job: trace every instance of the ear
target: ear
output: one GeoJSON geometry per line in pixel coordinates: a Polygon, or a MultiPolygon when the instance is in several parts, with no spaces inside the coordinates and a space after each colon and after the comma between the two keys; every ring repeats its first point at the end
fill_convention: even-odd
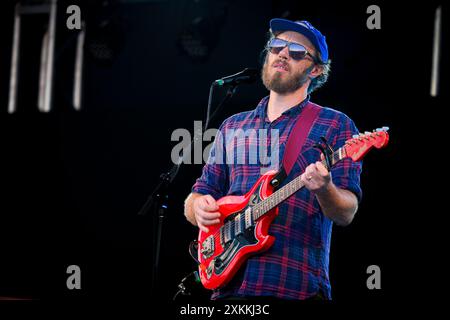
{"type": "Polygon", "coordinates": [[[310,78],[313,79],[321,75],[322,74],[324,69],[322,65],[315,64],[309,74],[310,78]]]}

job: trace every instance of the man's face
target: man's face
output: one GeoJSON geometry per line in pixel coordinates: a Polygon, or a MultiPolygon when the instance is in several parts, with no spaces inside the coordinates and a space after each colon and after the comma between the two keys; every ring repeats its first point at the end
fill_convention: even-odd
{"type": "MultiPolygon", "coordinates": [[[[294,92],[304,85],[309,85],[309,75],[314,67],[314,63],[308,55],[304,59],[297,61],[290,57],[288,48],[287,46],[277,54],[274,54],[268,51],[262,71],[262,80],[267,89],[282,94],[286,94],[294,92]]],[[[314,56],[316,56],[316,52],[311,42],[304,36],[296,32],[291,31],[287,31],[278,35],[277,38],[292,42],[298,43],[302,45],[314,56]]]]}

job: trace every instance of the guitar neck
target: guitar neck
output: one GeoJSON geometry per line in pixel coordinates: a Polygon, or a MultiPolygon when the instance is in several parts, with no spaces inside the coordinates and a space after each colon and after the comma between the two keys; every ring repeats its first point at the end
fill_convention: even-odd
{"type": "MultiPolygon", "coordinates": [[[[301,180],[301,175],[300,175],[294,179],[268,197],[257,204],[253,206],[252,211],[254,220],[256,220],[277,206],[292,195],[297,191],[304,187],[304,184],[301,180]]],[[[332,166],[339,161],[346,157],[347,157],[345,149],[342,147],[337,150],[332,154],[331,158],[332,166]]],[[[326,161],[322,159],[322,164],[326,167],[326,161]]]]}

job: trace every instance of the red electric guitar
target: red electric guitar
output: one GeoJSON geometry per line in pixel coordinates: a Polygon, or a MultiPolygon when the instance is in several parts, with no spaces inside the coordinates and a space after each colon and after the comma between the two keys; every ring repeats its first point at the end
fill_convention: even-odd
{"type": "MultiPolygon", "coordinates": [[[[222,215],[219,224],[209,226],[209,233],[200,231],[197,242],[192,243],[190,247],[197,246],[200,279],[204,287],[208,289],[214,289],[224,286],[234,275],[246,259],[250,256],[267,250],[275,242],[275,237],[268,234],[268,230],[273,220],[278,214],[278,205],[304,186],[300,179],[301,175],[291,181],[281,188],[274,192],[274,188],[271,183],[277,172],[273,170],[262,175],[247,194],[240,196],[226,196],[218,200],[219,211],[222,215]]],[[[386,127],[373,131],[358,135],[347,141],[344,146],[333,152],[329,158],[331,166],[345,158],[349,157],[358,162],[372,147],[381,148],[387,145],[389,138],[386,127]]],[[[326,159],[321,162],[326,166],[326,159]]]]}

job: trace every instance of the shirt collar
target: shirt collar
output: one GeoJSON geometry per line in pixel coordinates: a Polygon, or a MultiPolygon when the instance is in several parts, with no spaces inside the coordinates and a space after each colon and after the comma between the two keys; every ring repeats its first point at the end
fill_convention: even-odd
{"type": "MultiPolygon", "coordinates": [[[[289,117],[295,117],[300,113],[303,108],[310,100],[310,95],[307,95],[307,96],[303,101],[296,105],[283,112],[282,115],[285,115],[289,117]]],[[[256,109],[256,114],[261,118],[266,120],[268,102],[269,100],[269,96],[265,96],[259,103],[256,109]]]]}

